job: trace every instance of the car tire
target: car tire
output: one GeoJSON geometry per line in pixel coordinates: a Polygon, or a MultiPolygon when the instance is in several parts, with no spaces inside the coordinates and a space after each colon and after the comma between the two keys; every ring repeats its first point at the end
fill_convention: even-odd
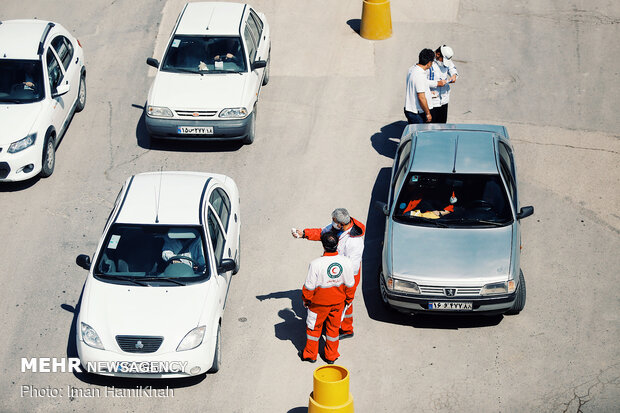
{"type": "Polygon", "coordinates": [[[256,118],[256,107],[255,105],[253,111],[251,115],[251,121],[250,130],[247,136],[243,139],[243,143],[248,145],[253,143],[255,138],[256,118]]]}
{"type": "Polygon", "coordinates": [[[383,307],[391,311],[395,310],[394,309],[389,303],[387,297],[387,288],[385,284],[384,278],[382,274],[382,269],[380,264],[378,271],[378,279],[380,296],[383,307]]]}
{"type": "Polygon", "coordinates": [[[505,313],[508,315],[516,315],[520,313],[523,309],[525,305],[526,299],[526,285],[523,273],[524,272],[520,271],[519,278],[519,284],[517,288],[516,297],[514,304],[510,310],[505,313]]]}
{"type": "Polygon", "coordinates": [[[76,107],[75,111],[77,112],[81,112],[85,107],[86,103],[86,84],[85,77],[83,74],[80,78],[79,88],[78,93],[76,107]]]}
{"type": "Polygon", "coordinates": [[[221,325],[218,325],[218,328],[216,340],[214,356],[212,366],[208,371],[208,373],[214,373],[218,372],[221,366],[221,325]]]}
{"type": "Polygon", "coordinates": [[[42,168],[40,174],[40,176],[45,178],[51,176],[54,170],[55,166],[55,145],[53,136],[49,135],[45,140],[44,143],[42,159],[42,168]]]}
{"type": "Polygon", "coordinates": [[[265,68],[262,84],[264,86],[268,84],[269,83],[270,75],[270,53],[269,56],[267,60],[267,64],[265,68]]]}

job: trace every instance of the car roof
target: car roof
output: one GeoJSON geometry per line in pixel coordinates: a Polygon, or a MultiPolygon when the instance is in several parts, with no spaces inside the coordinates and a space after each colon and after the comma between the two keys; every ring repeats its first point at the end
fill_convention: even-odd
{"type": "Polygon", "coordinates": [[[121,208],[115,220],[119,223],[183,225],[200,225],[200,218],[201,200],[210,178],[220,179],[219,175],[206,173],[165,171],[167,172],[151,172],[138,174],[129,179],[121,208]]]}
{"type": "Polygon", "coordinates": [[[238,3],[204,2],[188,3],[185,7],[175,32],[176,34],[187,35],[221,35],[226,36],[239,35],[240,31],[240,23],[245,10],[246,4],[238,3]]]}
{"type": "Polygon", "coordinates": [[[10,20],[2,21],[0,25],[0,59],[30,59],[32,60],[39,59],[38,52],[39,43],[46,26],[51,22],[48,21],[31,19],[29,20],[10,20]]]}
{"type": "Polygon", "coordinates": [[[504,135],[505,130],[493,125],[468,125],[462,128],[457,127],[462,125],[449,125],[448,127],[410,128],[411,138],[415,147],[411,166],[411,170],[417,172],[498,174],[495,149],[496,145],[495,141],[504,135]]]}

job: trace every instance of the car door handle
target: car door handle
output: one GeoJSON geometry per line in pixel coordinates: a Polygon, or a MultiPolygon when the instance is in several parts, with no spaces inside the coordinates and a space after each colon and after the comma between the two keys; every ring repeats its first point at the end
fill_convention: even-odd
{"type": "Polygon", "coordinates": [[[234,217],[235,224],[237,222],[238,218],[237,219],[237,215],[235,212],[234,217]]]}
{"type": "Polygon", "coordinates": [[[76,57],[76,59],[75,63],[77,64],[79,61],[79,57],[76,57]]]}
{"type": "Polygon", "coordinates": [[[232,252],[230,248],[229,247],[228,252],[229,257],[232,257],[232,252]]]}

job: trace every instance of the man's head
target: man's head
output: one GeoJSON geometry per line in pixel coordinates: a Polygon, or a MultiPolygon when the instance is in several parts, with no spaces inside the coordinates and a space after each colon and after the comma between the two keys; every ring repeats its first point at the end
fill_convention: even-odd
{"type": "Polygon", "coordinates": [[[453,50],[449,46],[443,45],[436,49],[435,54],[435,56],[436,60],[442,63],[447,66],[451,64],[451,60],[453,56],[453,50]]]}
{"type": "Polygon", "coordinates": [[[336,208],[332,213],[332,218],[333,224],[332,224],[335,229],[341,230],[345,227],[351,223],[351,218],[347,209],[343,208],[336,208]]]}
{"type": "Polygon", "coordinates": [[[418,65],[422,66],[422,68],[426,69],[430,68],[430,66],[435,58],[435,53],[430,49],[426,48],[422,50],[421,50],[419,54],[419,58],[418,65]]]}
{"type": "Polygon", "coordinates": [[[339,240],[338,236],[334,232],[330,231],[327,231],[321,234],[321,241],[325,252],[331,253],[336,252],[339,240]]]}

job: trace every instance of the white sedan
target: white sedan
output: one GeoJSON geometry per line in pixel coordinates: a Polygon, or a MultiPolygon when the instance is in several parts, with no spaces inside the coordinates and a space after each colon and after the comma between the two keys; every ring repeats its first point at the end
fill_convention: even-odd
{"type": "Polygon", "coordinates": [[[270,43],[270,30],[265,16],[246,4],[215,2],[187,3],[180,14],[161,62],[152,58],[147,59],[147,64],[159,69],[148,95],[145,122],[150,136],[157,138],[195,140],[240,140],[247,144],[252,143],[255,135],[256,109],[261,87],[269,82],[270,43]]]}
{"type": "Polygon", "coordinates": [[[164,377],[186,377],[219,370],[221,363],[221,328],[224,309],[232,275],[239,270],[239,250],[240,222],[238,189],[232,178],[223,175],[191,172],[154,172],[135,175],[127,180],[117,198],[92,261],[88,255],[78,255],[76,263],[89,271],[85,284],[77,323],[76,342],[82,367],[88,372],[106,375],[155,378],[164,377]]]}

